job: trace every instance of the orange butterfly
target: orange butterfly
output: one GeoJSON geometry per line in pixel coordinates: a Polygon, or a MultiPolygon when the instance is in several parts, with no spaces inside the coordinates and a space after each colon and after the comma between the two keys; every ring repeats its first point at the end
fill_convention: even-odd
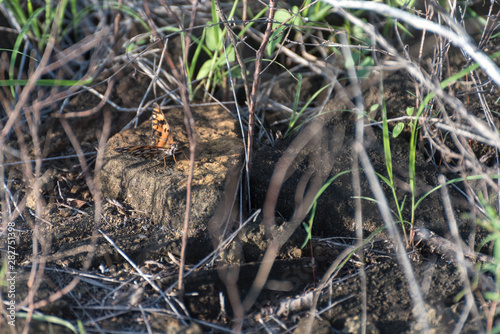
{"type": "Polygon", "coordinates": [[[152,136],[152,142],[150,146],[132,146],[119,148],[115,149],[116,152],[129,154],[133,156],[142,158],[147,160],[152,159],[159,161],[160,159],[164,159],[169,156],[174,156],[178,147],[178,143],[174,141],[173,136],[170,132],[170,127],[160,107],[156,102],[153,105],[152,136]]]}

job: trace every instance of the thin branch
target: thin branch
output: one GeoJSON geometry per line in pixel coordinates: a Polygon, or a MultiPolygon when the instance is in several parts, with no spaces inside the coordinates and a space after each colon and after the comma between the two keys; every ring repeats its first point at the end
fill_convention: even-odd
{"type": "Polygon", "coordinates": [[[277,0],[271,0],[269,4],[269,14],[267,27],[261,44],[256,54],[255,69],[253,77],[252,90],[250,96],[248,134],[248,143],[247,148],[248,152],[247,155],[248,159],[246,163],[247,173],[250,173],[252,157],[254,136],[255,120],[257,97],[261,75],[262,61],[266,48],[268,42],[271,36],[273,30],[272,27],[274,16],[277,9],[277,0]]]}
{"type": "Polygon", "coordinates": [[[186,67],[187,58],[195,18],[197,1],[193,0],[192,5],[192,15],[188,33],[185,38],[184,57],[183,61],[181,65],[182,73],[180,76],[178,72],[176,76],[180,82],[179,91],[183,103],[184,113],[184,120],[189,141],[190,157],[189,171],[187,183],[186,204],[185,218],[184,223],[182,239],[182,243],[180,264],[178,284],[179,296],[182,299],[184,290],[183,281],[185,265],[185,255],[187,246],[190,216],[192,200],[192,183],[194,175],[195,156],[197,139],[196,136],[195,122],[190,108],[188,96],[186,67]]]}

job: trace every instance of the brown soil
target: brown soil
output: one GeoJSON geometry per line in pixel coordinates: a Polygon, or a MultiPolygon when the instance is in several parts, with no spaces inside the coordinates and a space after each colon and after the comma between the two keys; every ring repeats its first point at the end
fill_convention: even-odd
{"type": "MultiPolygon", "coordinates": [[[[146,205],[151,209],[137,207],[145,200],[134,199],[134,191],[146,193],[148,188],[126,186],[126,180],[137,179],[149,188],[156,183],[165,185],[154,192],[159,197],[172,194],[171,177],[177,177],[181,182],[185,178],[188,160],[181,155],[176,163],[169,160],[165,170],[162,161],[145,161],[131,157],[116,157],[115,153],[109,152],[118,163],[104,166],[103,187],[105,195],[125,201],[123,208],[118,207],[111,202],[104,202],[100,229],[110,237],[145,273],[158,274],[157,284],[164,290],[176,282],[176,266],[170,259],[172,254],[178,257],[180,249],[180,224],[154,215],[155,205],[163,210],[168,209],[158,201],[146,205]],[[118,175],[123,179],[112,184],[108,175],[118,175]]],[[[78,270],[83,262],[92,237],[94,206],[85,185],[75,172],[55,165],[48,170],[43,196],[48,202],[50,222],[41,226],[40,237],[47,241],[49,270],[36,298],[41,298],[57,285],[67,283],[71,276],[67,268],[78,270]],[[58,183],[64,198],[82,201],[78,211],[69,206],[61,207],[61,198],[54,192],[58,183]]],[[[257,326],[255,315],[267,309],[291,327],[308,309],[308,303],[286,312],[280,309],[312,288],[344,248],[319,239],[302,251],[299,247],[306,235],[300,228],[284,247],[270,274],[269,280],[278,284],[265,289],[248,315],[248,328],[257,326]],[[311,267],[310,254],[314,254],[315,268],[311,267]]],[[[412,304],[404,274],[399,270],[385,232],[380,232],[366,255],[368,325],[381,332],[411,332],[413,327],[412,304]]],[[[463,288],[457,267],[432,255],[416,250],[421,254],[412,262],[419,284],[426,288],[424,295],[433,328],[451,328],[460,315],[464,303],[453,300],[463,288]]],[[[313,236],[347,242],[355,236],[353,196],[350,174],[346,174],[333,183],[319,201],[313,228],[313,236]]],[[[231,313],[230,304],[226,299],[226,313],[220,309],[220,292],[227,298],[227,290],[216,269],[204,266],[187,277],[185,305],[192,318],[230,326],[231,313]]],[[[320,317],[334,328],[351,331],[359,324],[361,311],[359,270],[354,261],[339,272],[331,287],[321,298],[319,307],[335,300],[335,306],[320,317]]],[[[246,227],[237,238],[239,275],[238,286],[241,296],[245,296],[257,272],[267,243],[260,219],[246,227]]],[[[277,161],[290,144],[290,140],[281,140],[274,146],[266,146],[257,151],[253,166],[251,194],[254,207],[259,208],[263,205],[270,179],[277,161]]],[[[325,128],[324,141],[332,143],[333,161],[330,175],[351,169],[352,118],[347,115],[330,120],[325,128]]],[[[90,274],[119,280],[131,274],[131,268],[115,250],[99,235],[98,247],[90,274]],[[111,271],[100,274],[98,267],[103,265],[111,271]]],[[[194,264],[210,253],[213,241],[206,227],[219,199],[209,205],[212,212],[194,220],[192,233],[188,247],[188,265],[194,264]]],[[[299,179],[309,167],[307,158],[313,150],[311,146],[283,186],[276,212],[286,221],[294,211],[294,193],[299,179]]],[[[446,237],[447,227],[438,195],[423,202],[417,214],[420,224],[446,237]]],[[[220,182],[216,188],[222,189],[229,168],[219,171],[208,164],[217,164],[218,150],[212,159],[204,151],[197,162],[200,181],[209,175],[205,167],[215,174],[208,183],[195,188],[194,204],[198,206],[197,191],[220,182]]],[[[395,171],[400,186],[398,192],[399,200],[408,194],[406,184],[407,141],[403,136],[392,142],[395,171]]],[[[25,232],[20,234],[19,252],[27,277],[32,261],[32,236],[30,225],[19,220],[17,227],[25,232]]],[[[68,296],[40,310],[71,320],[81,312],[74,308],[73,299],[68,296]]],[[[419,172],[419,188],[422,194],[435,185],[436,172],[420,154],[417,161],[419,172]]],[[[405,87],[405,75],[399,74],[386,79],[385,93],[391,110],[404,110],[406,106],[401,99],[391,99],[392,89],[405,87]]],[[[368,202],[363,205],[364,232],[367,236],[383,226],[375,204],[368,202]]],[[[126,328],[140,330],[141,326],[127,321],[134,312],[130,312],[99,323],[108,330],[126,328]]],[[[383,173],[385,164],[380,146],[380,131],[374,128],[370,155],[376,169],[383,173]]],[[[90,296],[96,288],[87,282],[81,282],[72,294],[81,294],[82,307],[98,306],[90,296]]],[[[196,120],[213,129],[199,130],[200,134],[220,131],[225,126],[216,118],[199,115],[196,120]]],[[[110,141],[109,148],[136,143],[141,145],[140,140],[125,132],[117,135],[110,141]]],[[[150,302],[160,296],[150,286],[141,284],[142,300],[150,302]]],[[[167,113],[174,129],[182,128],[182,112],[173,110],[167,113]]],[[[90,121],[88,126],[79,127],[78,138],[95,138],[90,121]]],[[[161,331],[166,325],[157,314],[151,321],[152,328],[161,331]]],[[[150,121],[146,120],[145,125],[132,131],[139,134],[150,133],[150,121]]],[[[112,295],[104,304],[116,305],[121,297],[112,295]]],[[[475,319],[471,318],[465,328],[474,333],[475,319]]],[[[216,138],[207,138],[205,142],[224,142],[222,134],[216,138]]],[[[470,228],[465,220],[460,228],[466,236],[470,228]]],[[[52,130],[55,139],[63,133],[55,126],[52,130]]],[[[365,196],[370,196],[369,188],[365,183],[363,190],[365,196]]],[[[129,92],[120,90],[121,84],[115,94],[119,96],[129,92]]],[[[185,142],[182,131],[178,130],[178,139],[185,142]]],[[[227,138],[234,138],[235,127],[231,124],[232,134],[227,138]]],[[[127,291],[123,299],[126,306],[127,291]]],[[[95,124],[102,121],[95,117],[95,124]]],[[[232,162],[238,162],[233,155],[232,162]]],[[[453,196],[459,202],[459,195],[453,196]]]]}

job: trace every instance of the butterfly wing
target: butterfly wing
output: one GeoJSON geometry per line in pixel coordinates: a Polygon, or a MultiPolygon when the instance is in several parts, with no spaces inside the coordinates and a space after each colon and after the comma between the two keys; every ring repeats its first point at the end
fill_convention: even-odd
{"type": "Polygon", "coordinates": [[[152,129],[153,133],[152,144],[153,146],[162,147],[166,147],[170,148],[174,143],[173,137],[170,132],[170,127],[160,107],[157,103],[153,103],[153,114],[152,129]]]}
{"type": "Polygon", "coordinates": [[[178,145],[173,139],[173,137],[170,132],[170,127],[160,107],[157,103],[154,103],[152,127],[153,134],[152,143],[150,146],[131,146],[118,148],[114,150],[119,153],[124,153],[147,160],[154,159],[158,160],[159,159],[174,155],[176,152],[178,145]]]}
{"type": "Polygon", "coordinates": [[[137,157],[148,160],[156,159],[157,160],[165,157],[175,155],[178,145],[177,143],[173,143],[170,147],[148,146],[133,146],[118,148],[114,150],[119,153],[125,153],[137,157]]]}
{"type": "Polygon", "coordinates": [[[160,148],[161,147],[147,146],[131,146],[129,147],[124,147],[115,149],[116,152],[120,153],[124,153],[147,160],[156,159],[164,153],[164,149],[160,148]]]}

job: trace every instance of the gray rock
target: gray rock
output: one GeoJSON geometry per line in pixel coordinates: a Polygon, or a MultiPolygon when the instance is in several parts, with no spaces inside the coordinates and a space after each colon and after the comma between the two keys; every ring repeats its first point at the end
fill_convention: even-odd
{"type": "MultiPolygon", "coordinates": [[[[151,120],[146,121],[140,127],[121,132],[109,140],[101,177],[102,187],[104,196],[124,201],[134,209],[150,213],[153,221],[177,232],[182,230],[186,205],[186,190],[189,168],[189,155],[188,140],[184,129],[183,110],[178,108],[164,111],[175,139],[179,144],[179,150],[175,157],[167,157],[165,161],[147,160],[127,154],[120,154],[114,151],[114,148],[138,145],[149,145],[151,138],[151,120]]],[[[192,109],[196,124],[196,130],[198,135],[192,194],[192,203],[190,223],[190,235],[195,235],[204,230],[209,219],[213,214],[221,198],[228,170],[242,162],[243,147],[242,140],[238,136],[237,124],[234,118],[226,111],[219,107],[205,107],[192,109]]]]}

